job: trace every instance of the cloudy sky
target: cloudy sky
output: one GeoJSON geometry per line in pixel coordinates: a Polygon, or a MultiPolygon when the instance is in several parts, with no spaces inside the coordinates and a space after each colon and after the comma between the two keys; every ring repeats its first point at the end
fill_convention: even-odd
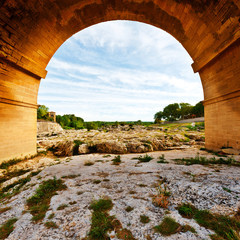
{"type": "Polygon", "coordinates": [[[100,120],[107,121],[133,121],[137,120],[148,121],[153,121],[153,117],[156,112],[162,110],[166,105],[176,102],[186,102],[194,104],[204,99],[200,79],[198,74],[194,74],[191,66],[192,60],[181,44],[170,35],[163,31],[153,26],[137,22],[125,21],[111,21],[92,26],[81,31],[66,41],[58,50],[47,67],[48,73],[47,77],[41,81],[39,92],[38,103],[48,106],[50,110],[62,115],[72,113],[83,118],[86,121],[100,120]]]}

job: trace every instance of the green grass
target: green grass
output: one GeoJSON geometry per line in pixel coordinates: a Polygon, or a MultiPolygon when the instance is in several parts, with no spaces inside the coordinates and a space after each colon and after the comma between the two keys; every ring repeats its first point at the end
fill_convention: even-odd
{"type": "Polygon", "coordinates": [[[7,238],[14,229],[14,223],[19,219],[15,218],[11,218],[13,219],[10,219],[4,223],[4,224],[0,226],[0,240],[7,238]]]}
{"type": "Polygon", "coordinates": [[[0,178],[0,184],[6,181],[11,179],[11,178],[20,176],[30,171],[30,169],[20,169],[22,170],[18,170],[10,172],[5,173],[3,177],[2,175],[0,178]]]}
{"type": "Polygon", "coordinates": [[[182,205],[178,207],[178,211],[183,217],[191,219],[191,217],[192,219],[196,210],[196,208],[192,205],[188,203],[183,203],[182,205]]]}
{"type": "Polygon", "coordinates": [[[143,155],[145,156],[139,155],[141,156],[134,158],[137,159],[140,161],[138,162],[148,162],[152,160],[153,158],[153,157],[148,155],[148,154],[143,155]]]}
{"type": "Polygon", "coordinates": [[[150,220],[148,216],[144,215],[140,215],[140,222],[145,224],[150,222],[150,220]]]}
{"type": "Polygon", "coordinates": [[[114,218],[114,217],[109,216],[108,212],[107,211],[111,210],[113,206],[111,199],[100,199],[98,200],[94,200],[91,204],[89,208],[93,210],[92,215],[92,222],[90,231],[88,234],[89,239],[95,239],[102,240],[109,239],[108,235],[107,234],[108,231],[113,230],[113,226],[112,222],[114,218]]]}
{"type": "Polygon", "coordinates": [[[164,163],[162,164],[170,163],[166,161],[164,154],[162,154],[161,157],[160,155],[158,159],[160,160],[156,162],[158,163],[164,163]]]}
{"type": "Polygon", "coordinates": [[[9,167],[14,165],[24,160],[22,159],[13,159],[11,160],[2,162],[0,165],[0,169],[8,169],[9,167]]]}
{"type": "Polygon", "coordinates": [[[24,178],[18,180],[14,182],[13,183],[8,185],[1,189],[0,190],[0,200],[4,199],[5,198],[11,198],[13,196],[17,195],[20,191],[23,186],[27,183],[31,181],[31,177],[35,176],[41,172],[39,171],[35,171],[37,172],[31,172],[31,174],[24,178]]]}
{"type": "Polygon", "coordinates": [[[176,222],[175,219],[174,219],[170,217],[165,217],[160,225],[155,226],[154,229],[155,231],[160,233],[164,236],[169,236],[176,233],[181,232],[185,232],[189,231],[193,233],[196,233],[196,230],[192,227],[189,225],[183,225],[183,226],[176,222]]]}
{"type": "Polygon", "coordinates": [[[32,220],[35,221],[39,221],[43,219],[49,207],[50,202],[53,195],[55,195],[57,191],[65,190],[66,189],[66,185],[64,185],[62,180],[60,179],[56,179],[55,177],[52,179],[50,179],[43,182],[42,183],[38,188],[33,196],[27,199],[27,206],[30,212],[33,216],[32,220]]]}
{"type": "Polygon", "coordinates": [[[55,214],[53,213],[51,213],[48,217],[49,220],[54,218],[55,214]]]}
{"type": "Polygon", "coordinates": [[[109,154],[105,155],[103,155],[103,158],[107,158],[112,156],[109,154]]]}
{"type": "Polygon", "coordinates": [[[181,225],[174,220],[173,218],[169,217],[165,217],[160,225],[158,225],[154,227],[155,231],[160,233],[164,236],[169,236],[178,232],[181,225]]]}
{"type": "Polygon", "coordinates": [[[92,222],[90,230],[86,239],[91,240],[109,240],[108,232],[113,230],[115,231],[118,238],[118,239],[135,240],[130,230],[123,228],[121,224],[115,217],[116,216],[110,216],[108,212],[108,211],[112,209],[113,205],[112,200],[110,199],[100,199],[98,200],[94,200],[91,204],[89,208],[93,211],[91,220],[92,222]]]}
{"type": "Polygon", "coordinates": [[[199,157],[199,154],[193,158],[189,158],[173,159],[177,164],[188,165],[200,164],[201,165],[219,164],[221,164],[233,166],[240,166],[240,162],[237,162],[234,158],[230,157],[226,158],[228,159],[221,158],[223,157],[218,158],[212,157],[213,158],[208,158],[200,156],[199,157]]]}
{"type": "Polygon", "coordinates": [[[121,156],[119,155],[117,156],[110,161],[114,162],[111,164],[116,165],[120,165],[121,161],[121,156]]]}
{"type": "Polygon", "coordinates": [[[238,237],[236,233],[240,231],[240,223],[239,218],[235,217],[230,217],[218,214],[213,214],[206,210],[199,210],[190,204],[182,204],[178,209],[179,213],[184,217],[191,218],[195,219],[195,220],[199,225],[211,230],[213,230],[216,234],[212,236],[212,239],[220,239],[235,240],[239,240],[239,235],[238,237]]]}
{"type": "Polygon", "coordinates": [[[97,200],[94,200],[91,204],[89,208],[95,211],[104,211],[111,210],[113,206],[112,200],[110,199],[101,199],[97,200]]]}

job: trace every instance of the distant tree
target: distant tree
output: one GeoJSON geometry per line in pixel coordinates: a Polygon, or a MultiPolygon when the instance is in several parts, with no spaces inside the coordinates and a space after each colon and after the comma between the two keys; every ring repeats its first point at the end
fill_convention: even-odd
{"type": "Polygon", "coordinates": [[[77,117],[73,114],[66,114],[62,116],[61,115],[57,115],[56,117],[56,121],[64,128],[70,129],[72,128],[76,129],[80,129],[84,128],[84,121],[81,117],[77,117]]]}
{"type": "Polygon", "coordinates": [[[162,111],[157,112],[154,116],[155,122],[156,123],[160,123],[164,116],[162,111]]]}
{"type": "Polygon", "coordinates": [[[37,110],[37,119],[47,119],[48,118],[48,114],[49,108],[44,105],[40,105],[37,110]]]}
{"type": "Polygon", "coordinates": [[[174,104],[170,104],[166,106],[163,110],[163,118],[164,118],[168,121],[176,121],[180,116],[180,108],[178,103],[172,103],[174,104]]]}
{"type": "Polygon", "coordinates": [[[180,105],[180,111],[181,119],[189,118],[190,117],[192,113],[193,107],[191,104],[187,103],[182,103],[178,104],[180,105]]]}
{"type": "Polygon", "coordinates": [[[198,103],[194,106],[192,110],[192,114],[193,114],[197,117],[203,117],[204,115],[204,107],[202,103],[203,102],[200,102],[198,103]]]}

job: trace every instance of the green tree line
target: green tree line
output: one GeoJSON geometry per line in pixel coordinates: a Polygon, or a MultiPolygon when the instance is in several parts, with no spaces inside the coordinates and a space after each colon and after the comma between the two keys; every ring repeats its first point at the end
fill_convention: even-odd
{"type": "Polygon", "coordinates": [[[175,103],[167,105],[163,110],[158,112],[154,115],[155,123],[161,122],[163,120],[169,121],[173,121],[191,118],[198,117],[203,117],[204,115],[204,107],[201,101],[194,106],[188,103],[175,103]]]}

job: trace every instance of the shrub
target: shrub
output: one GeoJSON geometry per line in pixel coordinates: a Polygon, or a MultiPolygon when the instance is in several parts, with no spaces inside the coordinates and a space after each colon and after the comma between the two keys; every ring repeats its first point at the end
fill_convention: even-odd
{"type": "Polygon", "coordinates": [[[113,159],[112,158],[113,165],[120,165],[121,161],[121,156],[119,155],[117,156],[113,159]]]}
{"type": "Polygon", "coordinates": [[[153,158],[153,157],[148,155],[148,154],[143,155],[145,156],[140,156],[137,158],[139,161],[140,162],[148,162],[152,160],[153,158]]]}

